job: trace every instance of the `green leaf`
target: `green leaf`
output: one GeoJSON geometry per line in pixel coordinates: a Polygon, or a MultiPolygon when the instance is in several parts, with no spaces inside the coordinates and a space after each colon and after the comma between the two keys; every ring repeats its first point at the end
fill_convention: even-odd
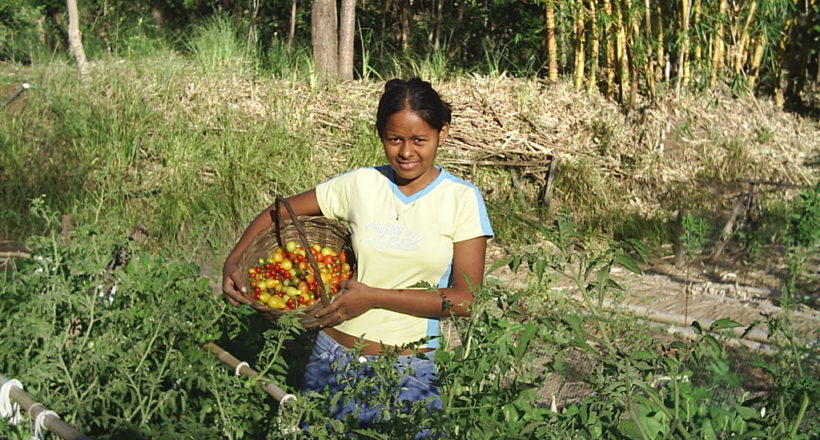
{"type": "Polygon", "coordinates": [[[759,417],[759,413],[756,409],[748,407],[742,406],[738,406],[736,409],[737,413],[744,419],[747,420],[753,419],[759,417]]]}
{"type": "Polygon", "coordinates": [[[623,253],[619,253],[619,254],[615,256],[615,262],[630,271],[637,274],[641,274],[642,271],[634,259],[623,253]]]}
{"type": "Polygon", "coordinates": [[[493,272],[501,267],[508,265],[513,261],[513,256],[509,256],[498,260],[493,263],[487,271],[486,273],[489,274],[493,272]]]}
{"type": "Polygon", "coordinates": [[[630,419],[625,419],[618,423],[617,428],[620,433],[629,439],[638,440],[643,440],[643,436],[636,422],[630,419]]]}
{"type": "Polygon", "coordinates": [[[732,328],[742,327],[743,325],[731,319],[727,318],[722,318],[714,321],[710,327],[710,331],[715,331],[723,329],[732,328]]]}

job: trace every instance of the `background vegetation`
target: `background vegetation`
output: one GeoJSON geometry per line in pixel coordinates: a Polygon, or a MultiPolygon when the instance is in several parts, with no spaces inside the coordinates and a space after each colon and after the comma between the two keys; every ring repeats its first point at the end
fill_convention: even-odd
{"type": "MultiPolygon", "coordinates": [[[[327,399],[300,399],[294,407],[280,409],[249,379],[236,378],[200,347],[214,340],[291,390],[297,385],[298,365],[288,365],[283,354],[306,338],[291,321],[272,329],[247,310],[229,308],[216,293],[221,260],[247,222],[276,195],[297,193],[345,169],[382,162],[371,113],[383,77],[418,75],[433,80],[457,110],[453,139],[440,158],[449,168],[479,183],[487,196],[498,244],[509,256],[496,264],[534,273],[522,291],[489,282],[470,320],[455,322],[459,345],[438,353],[446,409],[431,413],[418,409],[395,415],[363,438],[410,438],[420,426],[434,426],[454,438],[812,438],[817,433],[817,349],[792,330],[788,313],[816,283],[818,208],[816,120],[781,113],[775,96],[784,96],[794,109],[810,110],[817,71],[816,4],[803,2],[695,2],[687,32],[678,10],[664,10],[668,2],[480,2],[443,4],[442,33],[436,48],[433,3],[362,4],[358,9],[357,82],[330,85],[318,80],[307,47],[309,11],[299,8],[296,39],[288,46],[286,2],[81,2],[83,33],[92,69],[80,78],[65,49],[65,15],[62,2],[21,1],[0,3],[0,82],[9,98],[0,113],[0,239],[24,246],[34,257],[7,264],[0,289],[0,373],[23,380],[26,390],[88,434],[103,438],[298,438],[298,422],[310,423],[317,437],[336,438],[355,427],[350,420],[327,423],[327,399]],[[608,275],[615,265],[633,269],[646,252],[633,239],[641,239],[660,255],[674,239],[674,213],[685,209],[684,235],[689,253],[706,252],[717,240],[742,177],[792,182],[800,187],[757,194],[750,218],[736,229],[735,242],[749,261],[782,257],[785,317],[765,317],[779,356],[755,358],[768,390],[752,393],[741,386],[743,375],[733,363],[724,332],[740,325],[727,319],[697,330],[697,341],[663,339],[638,321],[600,309],[600,300],[618,298],[619,287],[608,275]],[[548,396],[537,396],[538,385],[552,375],[573,376],[572,355],[585,352],[590,397],[553,411],[548,396]],[[551,206],[543,206],[544,170],[501,166],[466,167],[463,160],[527,160],[534,144],[560,158],[551,206]],[[545,43],[549,7],[555,15],[557,69],[550,68],[545,43]],[[564,276],[589,296],[578,304],[551,289],[564,276]],[[595,40],[601,49],[612,43],[626,65],[608,62],[605,49],[593,56],[595,40]],[[718,46],[742,52],[739,74],[729,55],[714,57],[718,46]],[[148,239],[138,243],[127,238],[138,223],[148,230],[148,239]],[[400,32],[402,7],[412,17],[406,42],[400,32]],[[62,234],[62,215],[69,215],[74,225],[62,234]],[[757,70],[754,61],[761,40],[765,43],[757,70]],[[762,99],[735,97],[751,90],[762,99]],[[796,69],[785,54],[798,55],[796,69]]],[[[0,436],[26,438],[26,426],[11,427],[0,421],[0,436]]],[[[396,373],[380,363],[376,381],[396,373]]],[[[373,401],[383,401],[389,390],[376,387],[373,401]]]]}

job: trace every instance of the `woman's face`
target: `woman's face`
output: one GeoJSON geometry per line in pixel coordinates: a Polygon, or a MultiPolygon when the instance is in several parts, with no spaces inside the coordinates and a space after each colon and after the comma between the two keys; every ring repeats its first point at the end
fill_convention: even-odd
{"type": "Polygon", "coordinates": [[[437,177],[439,172],[434,166],[435,159],[438,147],[442,145],[448,134],[449,126],[445,125],[441,130],[436,130],[411,110],[406,109],[388,116],[382,141],[386,157],[396,175],[396,183],[405,195],[411,195],[425,187],[437,177]]]}

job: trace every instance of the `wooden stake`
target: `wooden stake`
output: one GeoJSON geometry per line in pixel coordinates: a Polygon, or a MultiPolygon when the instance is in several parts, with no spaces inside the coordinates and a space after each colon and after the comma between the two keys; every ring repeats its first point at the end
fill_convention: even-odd
{"type": "MultiPolygon", "coordinates": [[[[214,343],[210,342],[204,346],[217,356],[219,360],[230,367],[239,374],[255,376],[259,376],[256,371],[240,361],[228,352],[214,343]]],[[[276,399],[281,405],[289,400],[296,399],[294,395],[287,393],[271,381],[264,378],[260,378],[259,383],[263,390],[276,399]]]]}
{"type": "MultiPolygon", "coordinates": [[[[51,432],[63,439],[68,440],[92,440],[92,438],[85,435],[69,424],[50,414],[46,414],[43,419],[43,425],[51,432]]],[[[43,404],[35,401],[19,387],[12,386],[9,395],[11,399],[18,403],[23,410],[27,413],[32,420],[36,419],[38,415],[44,411],[49,410],[43,404]]],[[[11,380],[0,374],[0,386],[11,380]]]]}

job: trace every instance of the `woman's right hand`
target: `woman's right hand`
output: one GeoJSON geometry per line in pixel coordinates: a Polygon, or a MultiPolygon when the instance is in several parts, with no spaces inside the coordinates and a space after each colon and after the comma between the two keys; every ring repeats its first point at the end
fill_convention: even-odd
{"type": "Polygon", "coordinates": [[[241,304],[250,304],[250,299],[244,295],[247,293],[247,288],[240,278],[239,269],[237,263],[228,261],[226,261],[223,267],[223,273],[222,286],[223,294],[232,305],[237,307],[241,304]]]}

